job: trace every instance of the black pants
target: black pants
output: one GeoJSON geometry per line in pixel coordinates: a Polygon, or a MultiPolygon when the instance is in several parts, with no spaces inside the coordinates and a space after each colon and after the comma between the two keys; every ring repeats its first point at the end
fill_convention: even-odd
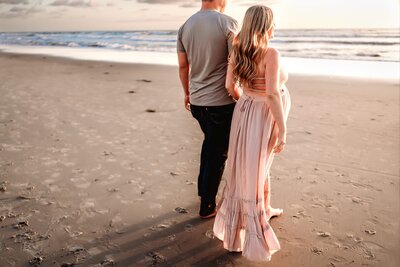
{"type": "Polygon", "coordinates": [[[232,117],[235,103],[222,106],[211,106],[213,107],[191,105],[191,112],[193,116],[198,122],[204,134],[204,138],[201,151],[200,172],[198,178],[198,194],[202,199],[202,203],[204,202],[213,205],[215,208],[215,199],[224,169],[229,143],[229,137],[232,117]]]}

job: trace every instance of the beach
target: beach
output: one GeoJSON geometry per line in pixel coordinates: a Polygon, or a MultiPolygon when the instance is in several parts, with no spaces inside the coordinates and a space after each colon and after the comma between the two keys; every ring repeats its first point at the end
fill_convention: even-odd
{"type": "Polygon", "coordinates": [[[197,179],[202,135],[197,123],[183,106],[183,95],[176,66],[169,66],[76,60],[39,55],[0,53],[0,266],[7,266],[55,266],[195,266],[400,266],[400,239],[399,230],[400,206],[399,191],[399,80],[385,79],[331,76],[291,75],[287,84],[292,98],[292,107],[289,118],[286,150],[276,157],[271,170],[272,206],[285,210],[283,216],[271,219],[271,224],[281,244],[281,248],[267,264],[249,262],[238,253],[229,253],[212,234],[213,219],[203,220],[198,217],[197,179]]]}

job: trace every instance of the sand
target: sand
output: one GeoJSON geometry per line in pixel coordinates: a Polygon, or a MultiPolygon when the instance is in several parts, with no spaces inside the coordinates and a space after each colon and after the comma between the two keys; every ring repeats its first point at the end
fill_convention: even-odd
{"type": "Polygon", "coordinates": [[[185,109],[176,67],[66,60],[58,58],[0,53],[0,266],[29,266],[29,262],[42,266],[112,266],[289,266],[399,266],[400,237],[399,232],[399,84],[392,81],[330,77],[291,76],[288,83],[293,104],[288,124],[288,143],[284,152],[276,158],[272,168],[272,205],[284,209],[284,215],[270,221],[283,247],[267,264],[249,262],[238,253],[228,253],[212,234],[213,219],[205,220],[198,219],[197,176],[202,135],[197,123],[185,109]]]}

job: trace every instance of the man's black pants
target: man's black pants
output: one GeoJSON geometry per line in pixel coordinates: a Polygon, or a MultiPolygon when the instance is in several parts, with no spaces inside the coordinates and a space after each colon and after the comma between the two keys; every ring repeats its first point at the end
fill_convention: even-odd
{"type": "MultiPolygon", "coordinates": [[[[204,134],[204,138],[201,153],[200,170],[198,178],[198,194],[201,198],[202,206],[214,209],[215,207],[215,199],[224,169],[229,143],[229,137],[232,117],[235,103],[222,106],[201,106],[191,105],[191,112],[193,116],[198,122],[204,134]]],[[[199,213],[203,213],[201,209],[199,213]]]]}

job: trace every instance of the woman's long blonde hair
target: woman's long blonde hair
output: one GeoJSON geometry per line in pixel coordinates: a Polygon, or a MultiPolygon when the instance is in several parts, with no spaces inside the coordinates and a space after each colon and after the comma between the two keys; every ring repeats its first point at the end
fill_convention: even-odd
{"type": "Polygon", "coordinates": [[[242,28],[234,40],[231,54],[234,58],[233,74],[235,78],[242,86],[251,87],[253,81],[256,75],[257,69],[257,65],[265,54],[266,53],[269,41],[268,31],[273,27],[273,13],[271,9],[265,6],[260,5],[256,5],[251,7],[247,10],[243,21],[242,28]]]}

